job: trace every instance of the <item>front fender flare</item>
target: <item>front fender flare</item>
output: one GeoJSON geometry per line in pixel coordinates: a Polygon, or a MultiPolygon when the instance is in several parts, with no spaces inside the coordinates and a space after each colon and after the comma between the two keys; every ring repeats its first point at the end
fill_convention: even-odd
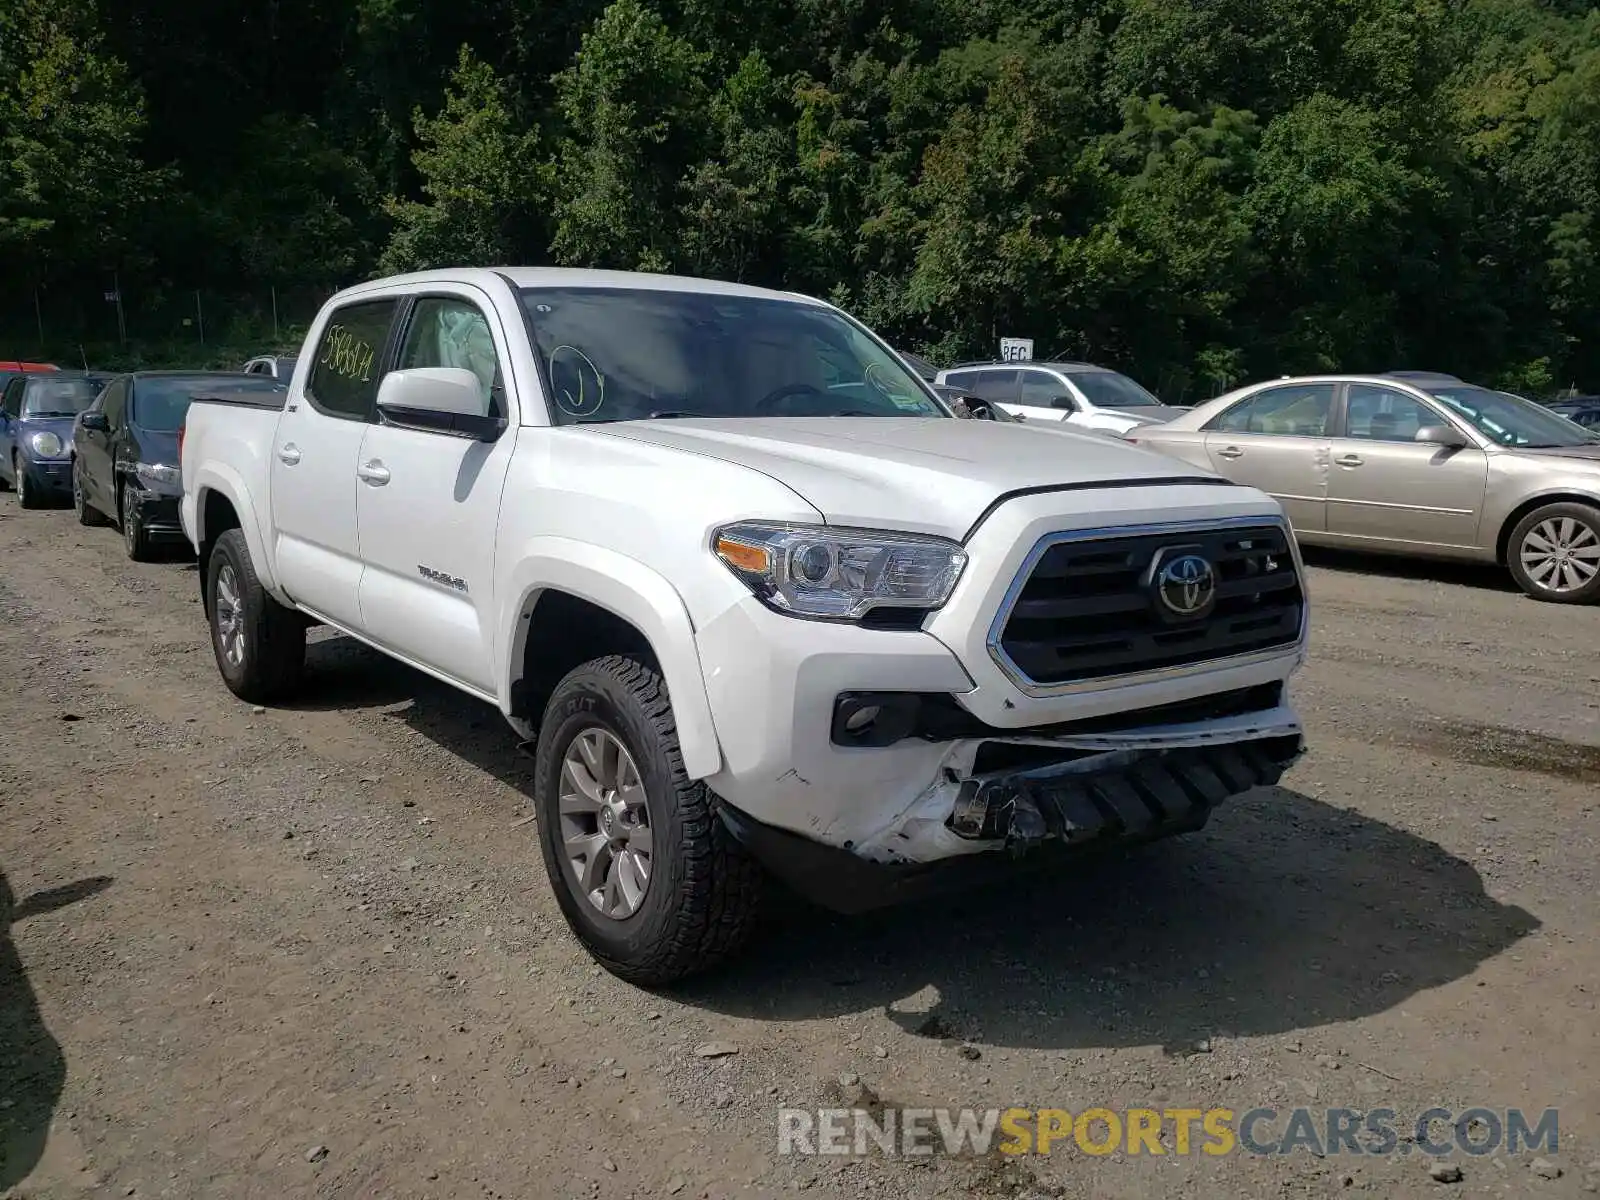
{"type": "Polygon", "coordinates": [[[645,637],[654,652],[667,687],[685,769],[691,779],[706,778],[722,769],[722,757],[699,659],[693,623],[679,593],[665,577],[639,561],[609,549],[577,540],[552,536],[535,538],[524,545],[502,594],[508,600],[497,627],[505,631],[500,648],[501,708],[511,713],[511,686],[522,662],[533,609],[541,591],[561,590],[605,609],[635,626],[645,637]]]}
{"type": "Polygon", "coordinates": [[[205,503],[208,492],[219,492],[231,503],[238,517],[257,576],[268,592],[281,603],[292,606],[279,587],[275,572],[275,565],[267,551],[267,544],[259,513],[241,476],[231,467],[223,463],[211,462],[201,468],[192,483],[185,481],[186,493],[184,504],[189,504],[188,493],[194,496],[192,518],[192,536],[197,553],[209,537],[204,525],[205,503]]]}

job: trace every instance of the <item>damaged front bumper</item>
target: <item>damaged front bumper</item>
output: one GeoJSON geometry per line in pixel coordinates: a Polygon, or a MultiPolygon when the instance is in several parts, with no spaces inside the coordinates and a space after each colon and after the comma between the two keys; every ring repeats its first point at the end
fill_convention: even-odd
{"type": "Polygon", "coordinates": [[[1038,738],[1019,736],[952,742],[936,778],[907,809],[868,840],[844,848],[761,822],[723,801],[718,811],[729,830],[769,871],[807,898],[840,912],[859,912],[1057,862],[1064,858],[1200,829],[1221,801],[1255,787],[1274,784],[1304,750],[1303,736],[1294,711],[1285,705],[1271,712],[1135,731],[1038,738]],[[1036,761],[997,770],[982,770],[982,756],[998,745],[1023,755],[1032,750],[1036,761]]]}

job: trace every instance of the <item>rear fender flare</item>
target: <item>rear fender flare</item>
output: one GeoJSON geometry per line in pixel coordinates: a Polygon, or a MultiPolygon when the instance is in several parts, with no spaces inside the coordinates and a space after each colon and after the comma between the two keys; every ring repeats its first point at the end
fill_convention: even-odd
{"type": "Polygon", "coordinates": [[[275,565],[268,551],[259,513],[241,476],[228,464],[213,462],[202,467],[192,482],[185,480],[185,486],[194,492],[194,534],[196,551],[217,535],[205,528],[205,510],[209,494],[215,492],[226,498],[237,514],[256,574],[266,590],[281,603],[294,608],[291,601],[281,593],[276,577],[275,565]]]}

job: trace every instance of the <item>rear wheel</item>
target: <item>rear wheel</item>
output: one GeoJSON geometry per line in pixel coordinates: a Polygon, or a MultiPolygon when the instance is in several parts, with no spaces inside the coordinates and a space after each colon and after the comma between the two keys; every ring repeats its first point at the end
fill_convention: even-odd
{"type": "Polygon", "coordinates": [[[243,699],[262,704],[287,698],[298,686],[304,667],[306,626],[299,613],[277,602],[262,586],[254,570],[243,533],[236,528],[224,532],[213,546],[207,565],[206,605],[217,666],[231,692],[243,699]]]}
{"type": "Polygon", "coordinates": [[[1534,599],[1557,603],[1586,603],[1600,599],[1600,510],[1580,503],[1560,502],[1540,507],[1523,518],[1513,530],[1507,545],[1507,564],[1516,583],[1534,599]]]}
{"type": "Polygon", "coordinates": [[[762,869],[744,852],[714,812],[708,788],[686,777],[664,681],[652,665],[626,656],[608,656],[579,666],[558,684],[547,707],[538,740],[535,774],[535,800],[542,854],[559,905],[570,927],[598,960],[617,976],[644,985],[667,984],[711,967],[741,948],[753,927],[764,885],[762,869]]]}

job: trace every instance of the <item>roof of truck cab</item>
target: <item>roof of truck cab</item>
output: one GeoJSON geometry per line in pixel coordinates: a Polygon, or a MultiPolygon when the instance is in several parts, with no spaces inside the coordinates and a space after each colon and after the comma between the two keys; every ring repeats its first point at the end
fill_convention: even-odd
{"type": "Polygon", "coordinates": [[[380,278],[343,290],[339,296],[352,296],[399,287],[444,283],[462,283],[488,288],[501,279],[518,288],[605,288],[695,292],[705,294],[797,301],[820,305],[825,303],[813,297],[725,281],[655,273],[552,267],[496,267],[443,269],[380,278]]]}

